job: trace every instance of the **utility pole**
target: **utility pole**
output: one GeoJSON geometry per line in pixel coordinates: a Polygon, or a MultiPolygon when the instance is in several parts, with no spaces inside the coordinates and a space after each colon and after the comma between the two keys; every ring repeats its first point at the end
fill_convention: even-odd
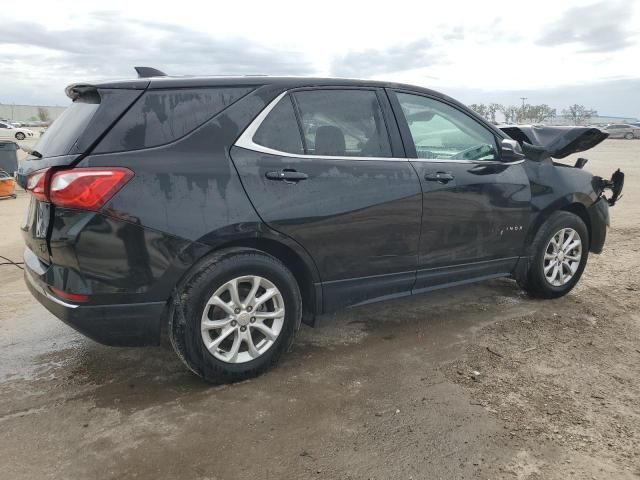
{"type": "Polygon", "coordinates": [[[520,98],[522,101],[522,108],[521,121],[524,121],[525,119],[525,100],[529,99],[527,98],[529,97],[520,97],[520,98]]]}

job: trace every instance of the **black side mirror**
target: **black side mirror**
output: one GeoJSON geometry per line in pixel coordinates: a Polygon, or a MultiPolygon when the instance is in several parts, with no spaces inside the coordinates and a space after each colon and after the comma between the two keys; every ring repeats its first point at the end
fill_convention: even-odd
{"type": "Polygon", "coordinates": [[[521,160],[525,158],[525,155],[520,145],[517,141],[510,139],[503,139],[501,142],[501,156],[500,158],[502,162],[513,162],[521,160]]]}

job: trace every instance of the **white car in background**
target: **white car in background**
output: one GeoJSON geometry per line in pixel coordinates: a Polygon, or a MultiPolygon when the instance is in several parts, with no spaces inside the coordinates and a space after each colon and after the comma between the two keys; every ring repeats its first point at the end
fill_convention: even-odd
{"type": "Polygon", "coordinates": [[[6,122],[0,122],[0,140],[19,140],[19,141],[34,137],[35,133],[31,130],[24,128],[17,128],[6,122]]]}

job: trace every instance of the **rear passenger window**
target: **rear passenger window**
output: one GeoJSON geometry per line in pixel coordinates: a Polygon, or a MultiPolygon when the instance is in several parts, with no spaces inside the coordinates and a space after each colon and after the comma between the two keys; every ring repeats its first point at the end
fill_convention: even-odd
{"type": "Polygon", "coordinates": [[[195,129],[252,90],[246,87],[227,87],[223,88],[148,90],[140,98],[107,135],[97,148],[96,152],[113,152],[146,148],[166,144],[182,137],[195,129]]]}
{"type": "Polygon", "coordinates": [[[323,90],[300,91],[294,94],[300,113],[305,145],[308,154],[324,156],[353,156],[376,157],[392,157],[388,134],[376,93],[369,90],[341,90],[329,89],[323,90]]]}
{"type": "Polygon", "coordinates": [[[277,105],[271,110],[258,129],[253,137],[253,141],[257,144],[279,151],[297,154],[303,154],[304,152],[301,137],[291,98],[287,95],[279,101],[277,105]]]}

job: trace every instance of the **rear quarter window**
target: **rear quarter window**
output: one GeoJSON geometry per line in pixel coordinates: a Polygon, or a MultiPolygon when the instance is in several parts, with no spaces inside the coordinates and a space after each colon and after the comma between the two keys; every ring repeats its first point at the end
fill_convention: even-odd
{"type": "Polygon", "coordinates": [[[146,91],[106,136],[95,151],[99,153],[135,150],[167,144],[180,138],[191,132],[251,91],[254,87],[226,87],[220,88],[153,90],[146,91]]]}
{"type": "Polygon", "coordinates": [[[254,142],[260,145],[280,151],[297,154],[304,154],[302,141],[291,98],[287,95],[273,108],[258,129],[253,138],[254,142]]]}

